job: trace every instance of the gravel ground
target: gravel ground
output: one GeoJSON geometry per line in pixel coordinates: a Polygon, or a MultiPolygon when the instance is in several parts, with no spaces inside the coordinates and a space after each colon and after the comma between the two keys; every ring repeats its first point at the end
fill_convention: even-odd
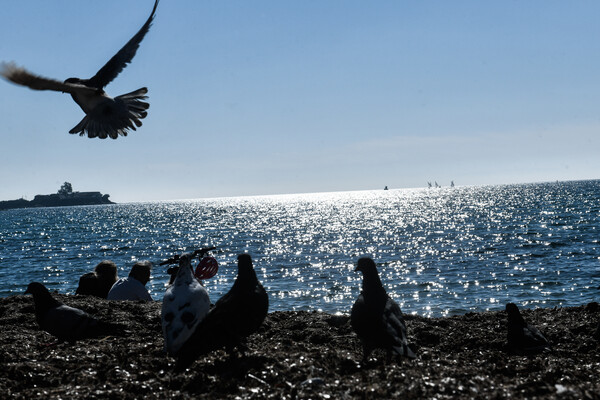
{"type": "Polygon", "coordinates": [[[174,360],[164,354],[160,320],[161,303],[116,302],[87,297],[55,294],[56,298],[104,320],[110,320],[127,326],[127,335],[82,340],[74,344],[56,342],[54,338],[38,328],[34,315],[33,299],[29,296],[13,296],[0,299],[0,393],[10,398],[188,398],[275,399],[432,398],[587,398],[600,399],[600,359],[599,342],[594,336],[600,316],[600,308],[596,302],[585,306],[554,309],[521,310],[524,318],[542,331],[553,346],[552,352],[530,356],[514,355],[506,351],[506,314],[502,312],[473,313],[443,318],[406,317],[409,344],[417,354],[416,360],[398,360],[388,363],[383,352],[374,352],[368,365],[361,365],[362,350],[358,339],[351,329],[348,317],[315,312],[276,312],[269,314],[259,332],[249,337],[247,353],[230,356],[220,350],[199,359],[185,372],[174,373],[174,360]]]}

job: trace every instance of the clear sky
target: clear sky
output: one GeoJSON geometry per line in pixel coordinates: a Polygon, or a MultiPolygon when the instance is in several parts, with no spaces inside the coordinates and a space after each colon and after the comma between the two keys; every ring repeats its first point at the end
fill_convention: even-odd
{"type": "MultiPolygon", "coordinates": [[[[0,200],[55,193],[64,181],[71,182],[75,191],[102,191],[118,202],[368,189],[422,187],[435,180],[441,184],[476,185],[600,178],[600,1],[355,1],[349,0],[247,1],[161,0],[152,27],[130,65],[105,89],[112,97],[147,85],[149,92],[150,112],[139,130],[116,140],[89,139],[67,133],[84,115],[68,94],[35,91],[0,80],[0,200]]],[[[62,80],[71,77],[89,78],[135,34],[151,12],[153,1],[20,0],[3,2],[0,17],[0,61],[14,61],[35,73],[62,80]]]]}

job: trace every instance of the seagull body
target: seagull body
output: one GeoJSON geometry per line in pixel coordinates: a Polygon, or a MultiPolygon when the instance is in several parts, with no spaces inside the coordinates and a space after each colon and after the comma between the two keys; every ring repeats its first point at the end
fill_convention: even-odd
{"type": "Polygon", "coordinates": [[[351,326],[361,340],[363,348],[363,362],[367,362],[370,353],[377,348],[382,348],[386,350],[389,359],[392,353],[410,358],[416,357],[412,350],[408,346],[406,334],[406,328],[401,310],[395,301],[388,296],[381,282],[374,262],[369,258],[360,258],[356,270],[363,272],[363,288],[351,310],[351,326]]]}
{"type": "Polygon", "coordinates": [[[68,306],[53,298],[51,294],[43,284],[37,282],[33,282],[28,285],[25,294],[32,294],[34,299],[36,320],[42,330],[44,330],[54,336],[60,341],[65,341],[74,342],[79,339],[109,335],[118,333],[123,328],[118,325],[112,324],[98,320],[80,309],[68,306]]]}
{"type": "Polygon", "coordinates": [[[145,100],[148,89],[144,87],[132,92],[112,98],[105,93],[104,89],[132,60],[142,40],[151,26],[159,0],[155,0],[154,8],[148,20],[120,51],[114,56],[90,79],[69,78],[63,82],[33,74],[25,69],[12,63],[3,63],[0,67],[0,75],[11,82],[35,90],[49,90],[69,93],[86,115],[69,133],[83,136],[116,139],[119,135],[126,136],[130,128],[134,130],[142,125],[141,119],[146,118],[149,105],[145,100]]]}
{"type": "Polygon", "coordinates": [[[265,290],[258,280],[252,264],[251,256],[242,253],[238,258],[238,274],[235,282],[229,292],[219,299],[190,338],[183,346],[177,357],[177,370],[187,367],[199,356],[220,348],[224,347],[230,352],[236,347],[245,347],[245,341],[247,337],[257,331],[263,322],[268,312],[268,296],[265,290]]]}
{"type": "Polygon", "coordinates": [[[192,254],[186,253],[180,257],[179,261],[180,265],[174,281],[172,285],[168,287],[163,299],[162,310],[162,327],[165,344],[165,350],[169,355],[173,355],[177,353],[185,342],[192,334],[200,322],[204,319],[210,308],[210,301],[209,296],[206,290],[194,276],[191,264],[192,254]]]}
{"type": "Polygon", "coordinates": [[[535,327],[525,322],[516,304],[512,303],[508,303],[506,306],[506,311],[508,316],[507,327],[507,338],[509,350],[518,351],[528,353],[533,353],[551,349],[548,341],[540,331],[535,327]]]}

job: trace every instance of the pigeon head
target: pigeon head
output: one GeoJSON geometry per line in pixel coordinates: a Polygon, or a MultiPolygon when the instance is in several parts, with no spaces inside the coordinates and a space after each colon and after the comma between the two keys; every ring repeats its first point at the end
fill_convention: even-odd
{"type": "Polygon", "coordinates": [[[185,253],[181,255],[179,259],[179,266],[180,268],[185,267],[192,268],[191,266],[192,254],[190,253],[185,253]]]}
{"type": "Polygon", "coordinates": [[[31,294],[35,297],[43,296],[46,295],[50,296],[50,294],[47,288],[42,284],[38,282],[31,282],[28,286],[25,292],[25,294],[31,294]]]}
{"type": "Polygon", "coordinates": [[[372,293],[377,292],[385,292],[382,285],[375,263],[371,258],[367,257],[363,257],[358,260],[356,271],[362,272],[363,276],[363,288],[372,293]]]}
{"type": "Polygon", "coordinates": [[[376,265],[374,261],[370,258],[368,257],[364,257],[359,259],[357,264],[356,271],[359,271],[363,273],[363,274],[376,271],[376,265]]]}
{"type": "Polygon", "coordinates": [[[248,267],[252,268],[252,260],[250,255],[248,254],[239,254],[237,258],[239,267],[243,267],[247,268],[248,267]]]}
{"type": "Polygon", "coordinates": [[[512,322],[515,322],[524,325],[525,323],[516,304],[512,303],[507,303],[506,306],[506,311],[508,316],[508,320],[512,322]]]}
{"type": "Polygon", "coordinates": [[[248,284],[252,284],[256,283],[257,279],[256,274],[253,267],[251,256],[248,254],[239,254],[238,257],[238,280],[246,282],[248,284]]]}
{"type": "Polygon", "coordinates": [[[179,258],[179,267],[174,267],[169,269],[171,276],[171,284],[178,280],[179,285],[183,285],[188,284],[193,278],[193,269],[191,263],[192,258],[192,254],[188,253],[183,253],[179,258]]]}
{"type": "Polygon", "coordinates": [[[42,284],[38,282],[31,282],[26,289],[25,294],[32,294],[34,302],[36,308],[36,312],[43,312],[46,310],[56,306],[61,303],[54,299],[46,287],[42,284]]]}

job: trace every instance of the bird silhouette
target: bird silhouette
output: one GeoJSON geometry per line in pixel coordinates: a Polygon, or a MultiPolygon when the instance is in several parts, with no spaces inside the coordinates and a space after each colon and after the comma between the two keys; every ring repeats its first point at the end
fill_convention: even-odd
{"type": "Polygon", "coordinates": [[[225,347],[230,354],[236,347],[244,349],[246,337],[257,331],[263,322],[268,312],[268,296],[265,290],[258,280],[255,273],[250,255],[241,253],[238,257],[238,274],[235,282],[229,292],[219,299],[196,329],[194,333],[182,347],[177,357],[176,369],[182,369],[190,365],[201,355],[217,349],[225,347]]]}
{"type": "Polygon", "coordinates": [[[143,87],[135,91],[112,98],[105,93],[104,87],[117,77],[120,72],[132,61],[141,42],[150,29],[159,0],[156,0],[151,14],[145,23],[135,35],[90,79],[69,78],[62,82],[57,80],[36,75],[13,63],[1,63],[0,68],[0,75],[12,83],[28,87],[35,90],[52,90],[71,94],[74,101],[79,105],[86,115],[69,133],[93,138],[97,137],[103,139],[108,138],[117,139],[119,135],[126,136],[129,129],[135,130],[142,125],[141,119],[146,117],[149,104],[143,100],[147,99],[147,88],[143,87]]]}
{"type": "Polygon", "coordinates": [[[67,341],[72,343],[80,339],[113,335],[121,335],[125,332],[123,326],[98,320],[80,309],[68,306],[55,299],[44,285],[38,282],[32,282],[27,286],[26,294],[32,294],[34,300],[36,320],[41,329],[56,337],[60,341],[67,341]]]}
{"type": "Polygon", "coordinates": [[[550,349],[549,342],[537,328],[525,322],[525,321],[515,303],[507,303],[506,310],[508,318],[507,321],[507,334],[508,348],[512,351],[528,353],[535,353],[550,349]]]}
{"type": "Polygon", "coordinates": [[[172,285],[168,287],[163,298],[162,309],[162,327],[165,344],[165,349],[168,354],[172,355],[177,353],[181,347],[194,331],[198,325],[204,318],[208,312],[210,307],[210,301],[209,296],[206,290],[194,276],[191,264],[192,254],[186,253],[179,258],[179,269],[172,285]]]}
{"type": "Polygon", "coordinates": [[[407,344],[406,327],[401,310],[395,301],[388,296],[380,280],[376,266],[372,259],[365,257],[358,260],[356,271],[362,272],[363,276],[362,290],[351,310],[351,325],[361,341],[363,348],[363,362],[366,363],[371,352],[378,347],[386,350],[388,360],[395,354],[411,358],[417,357],[407,344]]]}

